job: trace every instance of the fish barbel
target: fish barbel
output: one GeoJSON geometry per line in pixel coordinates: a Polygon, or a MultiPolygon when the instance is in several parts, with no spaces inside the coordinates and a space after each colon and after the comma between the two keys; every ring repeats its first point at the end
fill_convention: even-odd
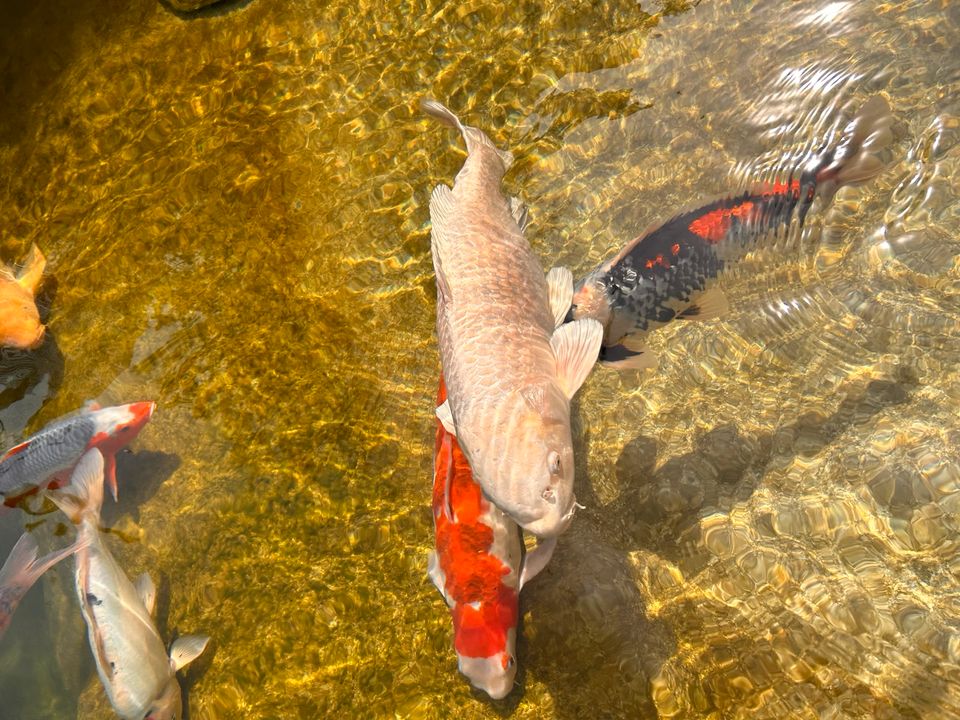
{"type": "Polygon", "coordinates": [[[542,537],[554,536],[566,529],[575,509],[573,455],[570,422],[570,401],[597,359],[603,330],[595,320],[580,320],[555,328],[569,306],[573,278],[566,272],[552,272],[549,282],[521,230],[522,206],[503,195],[500,182],[513,161],[510,153],[498,150],[481,130],[463,125],[454,114],[435,101],[424,101],[423,111],[462,131],[468,155],[451,188],[437,185],[430,200],[431,248],[437,284],[437,329],[443,373],[450,397],[437,413],[450,431],[454,432],[484,493],[525,530],[542,537]]]}

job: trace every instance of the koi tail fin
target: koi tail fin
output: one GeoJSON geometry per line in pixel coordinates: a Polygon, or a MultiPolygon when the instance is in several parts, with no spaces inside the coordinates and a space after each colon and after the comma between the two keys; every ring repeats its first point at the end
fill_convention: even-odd
{"type": "Polygon", "coordinates": [[[482,131],[472,127],[463,125],[457,116],[444,105],[434,99],[422,99],[421,104],[421,111],[460,131],[466,144],[468,153],[477,145],[485,145],[494,149],[503,163],[505,171],[509,169],[515,161],[511,152],[498,149],[488,137],[482,131]]]}
{"type": "Polygon", "coordinates": [[[841,186],[862,184],[879,174],[885,166],[881,154],[893,139],[891,128],[893,119],[889,105],[883,97],[875,96],[865,104],[845,128],[840,144],[835,150],[832,162],[826,167],[818,171],[816,178],[818,190],[826,203],[841,186]]]}
{"type": "Polygon", "coordinates": [[[78,538],[73,544],[49,554],[38,560],[38,547],[35,539],[28,533],[24,533],[14,546],[8,558],[0,570],[0,587],[20,587],[24,593],[48,570],[62,560],[88,545],[90,541],[89,538],[78,538]]]}
{"type": "Polygon", "coordinates": [[[90,520],[98,524],[103,498],[104,474],[104,463],[103,456],[97,448],[93,448],[84,455],[74,469],[69,485],[57,491],[48,492],[49,497],[75,525],[84,520],[90,520]]]}

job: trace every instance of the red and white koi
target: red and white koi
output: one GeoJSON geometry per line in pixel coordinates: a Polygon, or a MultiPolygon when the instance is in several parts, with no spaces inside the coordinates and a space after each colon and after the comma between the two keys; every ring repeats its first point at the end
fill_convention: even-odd
{"type": "Polygon", "coordinates": [[[28,533],[24,533],[13,547],[9,556],[0,570],[0,640],[5,633],[20,602],[28,591],[45,572],[62,560],[88,545],[89,539],[79,538],[71,546],[52,552],[38,560],[38,547],[35,539],[28,533]]]}
{"type": "Polygon", "coordinates": [[[55,488],[67,482],[73,469],[86,451],[97,447],[104,456],[106,479],[112,495],[116,500],[115,454],[135,438],[151,417],[155,407],[154,402],[136,402],[124,405],[102,408],[94,406],[57,420],[23,442],[8,450],[0,459],[0,493],[6,505],[14,505],[22,497],[48,486],[55,488]]]}
{"type": "Polygon", "coordinates": [[[789,227],[794,217],[801,226],[817,195],[828,201],[840,186],[864,183],[879,173],[885,165],[878,155],[891,141],[891,111],[885,100],[877,95],[865,104],[847,126],[839,143],[824,149],[798,177],[752,189],[737,196],[724,198],[681,214],[632,240],[614,257],[600,265],[577,284],[568,320],[594,318],[604,325],[604,337],[599,360],[624,368],[655,367],[657,357],[643,346],[639,336],[674,319],[709,319],[726,313],[728,303],[716,282],[730,265],[756,246],[761,240],[789,227]]]}
{"type": "MultiPolygon", "coordinates": [[[[435,525],[435,550],[430,553],[427,573],[448,604],[453,619],[455,647],[459,669],[474,685],[496,700],[505,697],[513,687],[516,670],[515,644],[519,612],[519,593],[523,586],[546,566],[556,545],[556,538],[544,540],[525,555],[520,527],[484,496],[456,439],[438,420],[436,425],[433,506],[435,525]]],[[[437,406],[446,399],[446,389],[441,375],[437,406]]]]}

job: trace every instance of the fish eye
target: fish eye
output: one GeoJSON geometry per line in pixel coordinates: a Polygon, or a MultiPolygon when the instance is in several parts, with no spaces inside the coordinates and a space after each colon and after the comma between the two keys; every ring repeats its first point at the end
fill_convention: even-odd
{"type": "Polygon", "coordinates": [[[507,662],[507,666],[508,668],[512,668],[516,664],[515,660],[513,656],[509,656],[507,662]]]}
{"type": "Polygon", "coordinates": [[[560,474],[561,466],[560,454],[555,451],[551,451],[548,455],[547,462],[549,471],[551,475],[556,475],[560,474]]]}

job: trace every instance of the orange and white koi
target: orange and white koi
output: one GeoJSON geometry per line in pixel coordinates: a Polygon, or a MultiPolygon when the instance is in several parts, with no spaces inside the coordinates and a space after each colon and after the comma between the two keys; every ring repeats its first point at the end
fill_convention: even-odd
{"type": "Polygon", "coordinates": [[[88,545],[90,540],[80,537],[71,546],[52,552],[38,560],[38,547],[35,539],[28,533],[24,533],[13,547],[9,556],[0,570],[0,640],[12,621],[13,614],[26,593],[45,572],[62,560],[88,545]]]}
{"type": "Polygon", "coordinates": [[[798,177],[753,189],[737,196],[720,199],[679,215],[631,241],[614,257],[600,265],[577,284],[568,320],[594,318],[604,325],[604,337],[599,360],[615,366],[627,368],[654,367],[657,357],[643,346],[639,336],[674,319],[711,319],[727,311],[727,302],[716,282],[730,265],[756,246],[763,239],[789,227],[795,216],[801,226],[816,196],[828,201],[840,186],[864,183],[879,173],[885,166],[878,155],[891,141],[891,111],[885,100],[877,95],[866,103],[846,127],[839,144],[824,149],[798,177]]]}
{"type": "Polygon", "coordinates": [[[102,408],[94,406],[57,420],[23,442],[8,450],[0,459],[0,493],[6,505],[14,505],[22,497],[50,485],[53,489],[67,482],[74,467],[86,451],[97,447],[105,457],[106,479],[112,494],[116,500],[115,454],[123,447],[135,438],[150,418],[155,408],[154,402],[137,402],[124,405],[102,408]]]}
{"type": "MultiPolygon", "coordinates": [[[[459,670],[477,687],[496,700],[505,697],[513,687],[516,670],[515,644],[519,612],[519,595],[521,588],[547,565],[556,545],[556,538],[545,540],[525,554],[520,527],[484,496],[456,439],[438,420],[436,425],[433,506],[435,525],[435,550],[430,553],[428,575],[446,600],[452,616],[459,670]]],[[[446,399],[446,388],[441,375],[437,406],[446,399]]]]}

